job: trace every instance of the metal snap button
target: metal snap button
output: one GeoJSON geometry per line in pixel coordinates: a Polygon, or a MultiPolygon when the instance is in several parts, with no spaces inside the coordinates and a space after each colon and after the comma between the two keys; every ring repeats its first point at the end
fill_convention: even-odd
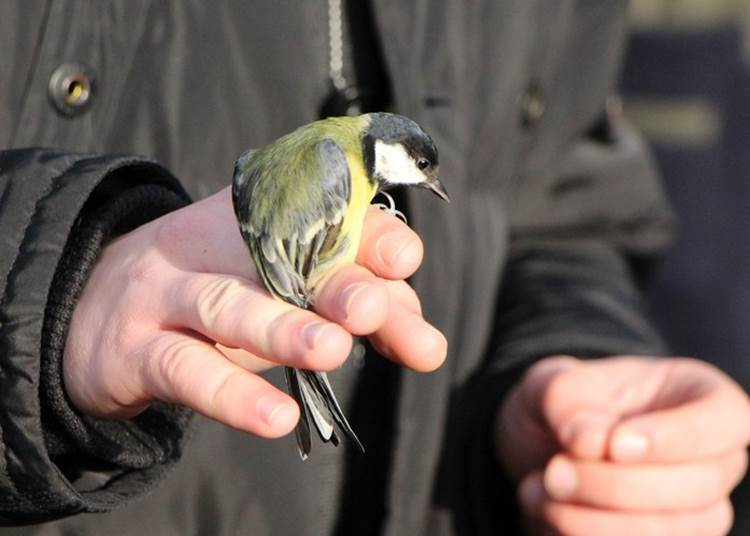
{"type": "Polygon", "coordinates": [[[93,91],[93,77],[90,69],[81,64],[65,63],[56,68],[50,77],[48,89],[50,99],[57,110],[67,116],[73,116],[85,110],[90,103],[93,91]]]}
{"type": "Polygon", "coordinates": [[[528,127],[535,125],[543,116],[545,109],[545,102],[543,93],[541,87],[538,82],[532,80],[527,87],[521,99],[521,126],[528,127]]]}

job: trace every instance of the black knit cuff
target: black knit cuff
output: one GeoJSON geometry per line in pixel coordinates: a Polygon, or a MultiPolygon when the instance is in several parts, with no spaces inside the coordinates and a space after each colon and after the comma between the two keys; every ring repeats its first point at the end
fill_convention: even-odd
{"type": "Polygon", "coordinates": [[[51,458],[70,482],[84,495],[89,495],[93,502],[87,506],[90,511],[107,509],[123,502],[124,495],[131,495],[108,485],[113,481],[133,471],[148,470],[137,478],[139,492],[145,491],[180,457],[191,412],[173,405],[155,403],[145,412],[130,420],[120,421],[98,419],[82,414],[75,409],[65,393],[62,381],[62,358],[71,317],[81,292],[102,248],[108,241],[164,214],[186,205],[190,200],[181,188],[169,188],[163,183],[135,184],[127,179],[134,173],[154,172],[155,165],[141,170],[134,166],[119,170],[103,180],[86,203],[67,242],[53,281],[45,314],[41,370],[41,411],[47,448],[51,458]]]}

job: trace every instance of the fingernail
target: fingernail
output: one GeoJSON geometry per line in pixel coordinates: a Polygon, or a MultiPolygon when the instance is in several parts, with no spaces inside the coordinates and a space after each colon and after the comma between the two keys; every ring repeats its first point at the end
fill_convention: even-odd
{"type": "Polygon", "coordinates": [[[623,431],[614,434],[611,446],[611,457],[616,460],[623,461],[636,461],[642,459],[648,451],[649,445],[649,438],[640,433],[631,431],[623,431]]]}
{"type": "Polygon", "coordinates": [[[376,254],[380,262],[387,265],[391,265],[395,264],[399,256],[414,242],[413,238],[403,233],[397,232],[391,232],[380,237],[377,241],[375,247],[376,254]]]}
{"type": "Polygon", "coordinates": [[[610,422],[610,417],[604,413],[598,412],[585,412],[579,414],[563,427],[560,433],[560,439],[565,445],[569,445],[574,439],[585,434],[597,433],[601,431],[605,431],[610,422]]]}
{"type": "Polygon", "coordinates": [[[519,500],[524,511],[528,514],[532,515],[538,512],[541,508],[545,495],[542,479],[537,477],[531,477],[525,479],[521,484],[519,491],[519,500]]]}
{"type": "Polygon", "coordinates": [[[365,282],[360,282],[358,283],[353,283],[347,286],[343,291],[340,300],[341,308],[346,317],[348,318],[351,306],[356,296],[366,289],[370,285],[365,282]]]}
{"type": "Polygon", "coordinates": [[[256,404],[256,410],[261,417],[269,426],[273,426],[274,422],[280,422],[285,419],[292,410],[291,404],[285,399],[272,395],[268,395],[260,398],[256,404]]]}
{"type": "Polygon", "coordinates": [[[559,456],[554,458],[549,464],[544,474],[544,487],[547,493],[552,497],[559,500],[565,500],[574,495],[578,485],[578,479],[576,470],[573,464],[564,457],[559,456]]]}
{"type": "Polygon", "coordinates": [[[304,326],[301,332],[302,337],[309,349],[314,349],[318,342],[325,328],[329,326],[329,324],[321,322],[313,321],[304,326]]]}

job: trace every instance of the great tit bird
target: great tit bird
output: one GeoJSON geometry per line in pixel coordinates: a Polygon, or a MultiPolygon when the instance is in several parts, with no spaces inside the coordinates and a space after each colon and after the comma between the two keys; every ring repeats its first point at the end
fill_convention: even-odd
{"type": "MultiPolygon", "coordinates": [[[[271,295],[301,308],[311,309],[315,287],[330,271],[343,264],[354,262],[357,255],[366,211],[375,195],[393,186],[404,185],[427,188],[448,202],[446,190],[438,178],[438,151],[430,136],[412,120],[396,114],[373,113],[354,117],[328,118],[305,125],[258,150],[243,152],[236,162],[232,186],[233,205],[242,236],[247,245],[258,272],[271,295]]],[[[295,430],[300,457],[306,459],[311,449],[309,416],[323,442],[339,445],[336,426],[364,451],[335,397],[325,373],[286,367],[285,371],[289,392],[300,406],[300,419],[295,430]]]]}

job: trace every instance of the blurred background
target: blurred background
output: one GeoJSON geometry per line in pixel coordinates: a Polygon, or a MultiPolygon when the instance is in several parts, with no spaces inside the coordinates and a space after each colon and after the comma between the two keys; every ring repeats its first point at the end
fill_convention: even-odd
{"type": "MultiPolygon", "coordinates": [[[[723,368],[750,392],[750,0],[634,0],[631,5],[632,32],[622,78],[623,109],[626,116],[644,133],[652,148],[680,223],[677,240],[656,273],[649,294],[652,315],[676,354],[701,357],[723,368]]],[[[746,479],[734,494],[736,522],[732,535],[750,535],[750,479],[746,479]]]]}

